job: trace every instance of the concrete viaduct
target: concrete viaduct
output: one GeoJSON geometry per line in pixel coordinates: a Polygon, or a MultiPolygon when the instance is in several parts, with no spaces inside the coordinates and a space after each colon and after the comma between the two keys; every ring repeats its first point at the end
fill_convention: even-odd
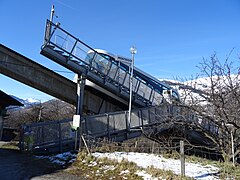
{"type": "MultiPolygon", "coordinates": [[[[52,96],[71,104],[76,105],[77,99],[77,84],[61,75],[41,65],[30,59],[7,47],[1,44],[0,45],[0,73],[34,88],[52,96]]],[[[125,109],[127,106],[127,102],[110,92],[106,92],[104,89],[89,81],[87,81],[85,86],[84,107],[85,112],[99,113],[112,112],[118,110],[125,109]]]]}

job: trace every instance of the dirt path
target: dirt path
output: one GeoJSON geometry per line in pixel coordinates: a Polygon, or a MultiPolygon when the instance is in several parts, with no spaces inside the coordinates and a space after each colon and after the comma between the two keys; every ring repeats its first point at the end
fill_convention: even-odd
{"type": "Polygon", "coordinates": [[[14,180],[37,179],[55,179],[53,180],[60,179],[81,179],[80,177],[76,177],[70,174],[64,172],[61,166],[53,164],[46,160],[42,159],[35,158],[33,155],[25,153],[20,153],[19,151],[10,149],[1,149],[1,146],[0,149],[0,179],[3,180],[14,180]]]}

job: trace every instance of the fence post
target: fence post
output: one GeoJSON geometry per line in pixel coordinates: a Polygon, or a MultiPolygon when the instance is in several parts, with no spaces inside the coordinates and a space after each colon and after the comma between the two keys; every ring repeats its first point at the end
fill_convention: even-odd
{"type": "Polygon", "coordinates": [[[42,127],[42,131],[41,135],[42,133],[42,139],[41,137],[43,144],[45,141],[44,128],[43,124],[41,127],[42,127]]]}
{"type": "Polygon", "coordinates": [[[140,111],[138,109],[137,111],[138,123],[139,127],[142,127],[142,123],[140,115],[140,111]]]}
{"type": "Polygon", "coordinates": [[[126,128],[126,132],[125,136],[126,134],[126,139],[128,139],[129,135],[130,130],[129,132],[130,128],[128,121],[128,114],[126,110],[124,115],[125,117],[126,128]]]}
{"type": "Polygon", "coordinates": [[[107,114],[107,130],[108,138],[108,142],[110,139],[110,125],[109,118],[109,114],[107,114]]]}
{"type": "Polygon", "coordinates": [[[144,124],[142,114],[142,110],[140,110],[138,111],[139,119],[140,123],[141,121],[141,126],[143,130],[144,124]]]}
{"type": "Polygon", "coordinates": [[[21,127],[20,125],[19,138],[19,148],[22,153],[24,150],[24,132],[25,134],[23,124],[21,127]]]}
{"type": "Polygon", "coordinates": [[[180,154],[181,168],[181,176],[184,177],[185,175],[185,163],[184,148],[184,141],[181,140],[180,143],[180,154]]]}
{"type": "Polygon", "coordinates": [[[148,124],[152,124],[150,123],[151,119],[150,114],[150,109],[147,110],[148,114],[148,124]]]}
{"type": "Polygon", "coordinates": [[[58,121],[59,125],[59,150],[61,154],[62,152],[62,134],[61,127],[61,123],[62,122],[58,121]]]}
{"type": "Polygon", "coordinates": [[[232,154],[232,158],[233,166],[235,166],[235,158],[234,145],[233,131],[232,129],[231,131],[231,135],[230,133],[231,137],[231,142],[232,154]]]}

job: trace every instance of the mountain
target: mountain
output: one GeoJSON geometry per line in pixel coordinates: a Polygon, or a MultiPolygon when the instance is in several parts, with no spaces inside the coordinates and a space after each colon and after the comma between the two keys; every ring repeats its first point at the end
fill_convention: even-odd
{"type": "Polygon", "coordinates": [[[202,94],[204,94],[204,91],[208,89],[210,86],[210,79],[204,79],[204,83],[202,82],[203,80],[203,78],[198,78],[200,79],[196,79],[183,82],[178,81],[174,80],[160,80],[163,82],[166,84],[167,84],[178,91],[179,94],[181,99],[184,98],[185,98],[187,91],[188,93],[191,92],[193,93],[200,98],[201,93],[202,94]]]}
{"type": "Polygon", "coordinates": [[[163,82],[169,85],[173,88],[177,90],[179,94],[181,99],[186,103],[195,101],[195,103],[197,102],[202,105],[207,105],[208,103],[207,98],[211,92],[212,90],[216,93],[227,93],[231,91],[231,88],[235,87],[240,87],[240,76],[232,74],[233,75],[227,76],[221,76],[203,77],[195,79],[182,82],[174,80],[160,80],[163,82]]]}
{"type": "Polygon", "coordinates": [[[17,128],[22,124],[26,124],[35,122],[44,121],[57,120],[68,119],[72,118],[76,111],[74,106],[63,101],[57,99],[53,99],[46,102],[41,103],[37,101],[30,99],[23,100],[19,98],[17,99],[22,102],[26,106],[18,107],[12,107],[8,108],[8,112],[9,116],[6,119],[4,123],[6,127],[17,128]]]}
{"type": "Polygon", "coordinates": [[[17,106],[10,106],[6,109],[11,110],[17,110],[25,108],[32,107],[32,106],[40,103],[40,101],[38,100],[36,100],[32,98],[28,98],[24,100],[15,96],[11,95],[10,96],[23,104],[24,106],[21,107],[17,106]]]}

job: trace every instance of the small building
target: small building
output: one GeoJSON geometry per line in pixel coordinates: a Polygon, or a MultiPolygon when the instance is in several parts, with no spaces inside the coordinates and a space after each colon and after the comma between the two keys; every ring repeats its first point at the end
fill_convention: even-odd
{"type": "Polygon", "coordinates": [[[6,115],[7,109],[5,109],[9,106],[23,106],[23,104],[18,101],[5,93],[4,92],[0,90],[0,140],[2,139],[3,129],[3,122],[4,118],[6,115]]]}

